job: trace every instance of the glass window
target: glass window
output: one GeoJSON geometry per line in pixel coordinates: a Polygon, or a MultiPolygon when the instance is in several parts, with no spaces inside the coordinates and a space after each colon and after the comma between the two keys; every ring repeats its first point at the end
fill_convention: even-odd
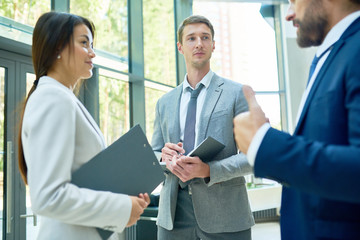
{"type": "Polygon", "coordinates": [[[3,16],[12,19],[17,22],[31,26],[35,26],[36,21],[40,16],[43,13],[50,11],[51,5],[50,0],[31,0],[33,1],[25,0],[16,0],[14,1],[1,1],[0,16],[3,16]]]}
{"type": "Polygon", "coordinates": [[[50,0],[39,0],[35,1],[21,0],[15,1],[1,1],[0,14],[0,36],[10,39],[25,43],[31,45],[32,43],[32,37],[33,27],[38,19],[42,13],[50,11],[50,0]]]}
{"type": "Polygon", "coordinates": [[[110,66],[115,68],[118,70],[126,72],[128,71],[128,35],[127,4],[126,0],[109,1],[95,0],[83,0],[81,1],[70,1],[70,12],[76,14],[89,18],[94,23],[96,31],[94,45],[99,51],[96,51],[97,57],[95,59],[95,63],[103,66],[107,66],[106,58],[109,62],[110,66]]]}
{"type": "Polygon", "coordinates": [[[278,79],[275,31],[265,20],[260,13],[261,3],[226,3],[199,1],[194,1],[193,8],[194,14],[199,14],[208,18],[214,26],[215,32],[215,49],[211,63],[212,69],[220,75],[231,79],[238,82],[252,86],[255,91],[279,91],[278,79]]]}
{"type": "Polygon", "coordinates": [[[107,145],[111,144],[130,129],[129,112],[129,86],[127,76],[122,74],[100,69],[99,84],[99,110],[100,128],[104,136],[107,145]]]}
{"type": "Polygon", "coordinates": [[[146,133],[148,140],[150,144],[152,139],[154,122],[155,118],[156,104],[159,98],[164,94],[172,89],[172,88],[164,86],[147,81],[145,83],[145,103],[146,125],[146,133]]]}
{"type": "MultiPolygon", "coordinates": [[[[3,186],[4,182],[4,171],[3,173],[4,167],[4,160],[5,148],[4,137],[5,131],[4,133],[5,127],[4,123],[5,124],[4,120],[5,114],[5,96],[4,92],[5,88],[5,68],[1,67],[0,68],[0,201],[0,211],[2,214],[3,210],[3,199],[4,195],[3,190],[4,190],[3,186]]],[[[1,226],[0,228],[2,233],[2,227],[3,225],[4,227],[2,215],[1,218],[1,226]]]]}
{"type": "Polygon", "coordinates": [[[34,82],[36,78],[35,74],[31,73],[26,73],[26,96],[27,96],[29,92],[33,85],[33,81],[34,82]]]}
{"type": "Polygon", "coordinates": [[[145,78],[165,84],[173,86],[176,86],[176,81],[175,52],[176,51],[175,44],[174,10],[174,0],[165,0],[161,1],[155,0],[143,0],[143,21],[144,43],[144,63],[145,61],[144,72],[145,78]]]}
{"type": "Polygon", "coordinates": [[[261,3],[216,2],[198,1],[194,0],[193,5],[193,10],[194,14],[202,15],[208,18],[214,26],[215,33],[214,37],[215,41],[215,49],[211,61],[211,69],[220,75],[241,83],[249,85],[257,92],[257,99],[268,117],[272,126],[282,130],[282,124],[280,114],[281,107],[279,99],[279,89],[276,48],[276,44],[275,31],[260,13],[261,3]]]}
{"type": "Polygon", "coordinates": [[[274,94],[268,93],[270,94],[256,94],[256,98],[259,104],[262,108],[267,118],[269,118],[271,126],[279,130],[282,130],[281,122],[280,107],[280,103],[279,94],[275,93],[274,94]]]}
{"type": "Polygon", "coordinates": [[[32,34],[33,28],[27,25],[21,24],[14,21],[10,19],[0,16],[0,36],[13,40],[24,43],[30,45],[32,44],[32,34]]]}

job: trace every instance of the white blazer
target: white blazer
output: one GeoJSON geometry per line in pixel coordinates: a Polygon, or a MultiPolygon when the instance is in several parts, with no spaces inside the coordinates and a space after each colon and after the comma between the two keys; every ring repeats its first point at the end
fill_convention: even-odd
{"type": "Polygon", "coordinates": [[[79,188],[71,183],[71,173],[77,169],[106,147],[105,146],[104,138],[98,126],[86,109],[69,88],[49,77],[41,77],[38,84],[37,88],[30,97],[26,106],[22,128],[22,141],[26,163],[28,168],[28,181],[33,212],[41,217],[39,233],[37,239],[50,239],[54,240],[59,239],[84,239],[88,240],[101,239],[95,228],[97,227],[119,232],[123,231],[129,219],[132,205],[129,196],[125,195],[79,188]]]}

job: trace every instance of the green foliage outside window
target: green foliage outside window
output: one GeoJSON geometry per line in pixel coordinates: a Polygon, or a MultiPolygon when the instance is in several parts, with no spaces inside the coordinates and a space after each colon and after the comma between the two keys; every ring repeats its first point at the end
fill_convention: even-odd
{"type": "Polygon", "coordinates": [[[127,82],[116,79],[103,76],[100,76],[99,81],[99,91],[100,113],[100,126],[101,130],[104,135],[106,143],[109,145],[125,133],[130,129],[129,116],[129,85],[127,82]]]}
{"type": "Polygon", "coordinates": [[[35,26],[35,24],[40,15],[46,12],[50,11],[50,0],[31,0],[33,1],[25,0],[11,0],[13,1],[5,0],[1,0],[0,16],[6,17],[14,20],[18,22],[32,26],[35,26]]]}
{"type": "MultiPolygon", "coordinates": [[[[95,48],[126,59],[128,58],[128,31],[127,8],[127,0],[77,0],[75,1],[70,1],[70,12],[76,14],[89,18],[95,24],[96,33],[94,43],[95,48]]],[[[129,84],[118,79],[101,76],[99,78],[99,115],[100,121],[99,125],[107,143],[109,145],[130,129],[129,114],[129,84]]]]}
{"type": "Polygon", "coordinates": [[[106,51],[110,53],[128,59],[128,38],[127,31],[128,33],[127,10],[127,0],[74,0],[70,2],[70,12],[76,14],[89,18],[94,24],[96,29],[96,33],[94,45],[95,48],[106,51]]]}
{"type": "Polygon", "coordinates": [[[167,0],[161,1],[153,0],[143,0],[143,17],[144,39],[144,50],[145,72],[145,78],[173,86],[176,86],[176,77],[175,54],[176,49],[175,44],[174,10],[173,0],[167,0]]]}

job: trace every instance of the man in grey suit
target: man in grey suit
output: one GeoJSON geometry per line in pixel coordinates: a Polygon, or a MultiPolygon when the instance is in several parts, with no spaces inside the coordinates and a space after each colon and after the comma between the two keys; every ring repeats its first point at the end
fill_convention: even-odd
{"type": "Polygon", "coordinates": [[[242,112],[247,111],[248,107],[242,92],[242,85],[220,77],[210,70],[210,59],[215,47],[213,27],[209,20],[201,16],[189,16],[180,26],[178,32],[178,51],[184,55],[187,70],[187,74],[182,84],[160,98],[157,104],[152,145],[154,151],[161,152],[161,160],[166,163],[168,169],[166,178],[160,196],[158,219],[158,240],[197,239],[208,240],[217,239],[251,239],[251,228],[254,224],[252,213],[250,209],[245,183],[244,175],[251,173],[251,169],[244,155],[238,153],[233,134],[233,117],[242,112]],[[209,136],[225,144],[225,148],[209,161],[204,162],[198,157],[186,157],[185,155],[209,136]]]}

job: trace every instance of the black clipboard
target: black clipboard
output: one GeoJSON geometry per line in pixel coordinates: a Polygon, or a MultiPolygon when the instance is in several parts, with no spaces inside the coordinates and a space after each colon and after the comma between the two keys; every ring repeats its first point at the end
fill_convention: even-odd
{"type": "MultiPolygon", "coordinates": [[[[166,178],[151,147],[144,133],[139,125],[136,125],[108,147],[99,153],[73,173],[71,182],[79,187],[102,191],[108,191],[116,193],[121,193],[136,196],[140,193],[150,193],[166,178]]],[[[108,239],[113,232],[98,228],[97,229],[103,239],[108,239]]]]}

